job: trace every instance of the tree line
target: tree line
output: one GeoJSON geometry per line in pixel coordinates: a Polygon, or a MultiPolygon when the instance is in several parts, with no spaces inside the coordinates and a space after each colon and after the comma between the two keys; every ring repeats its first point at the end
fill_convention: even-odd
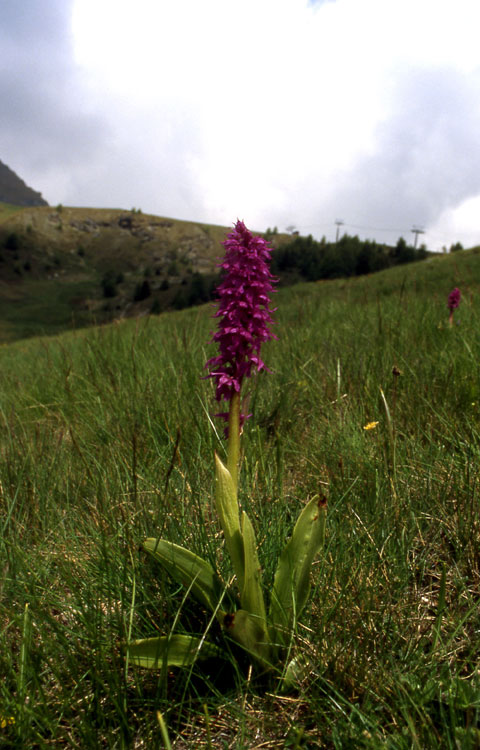
{"type": "Polygon", "coordinates": [[[382,270],[396,265],[413,262],[425,259],[429,253],[424,245],[417,249],[410,245],[401,236],[395,246],[379,244],[371,240],[362,240],[357,236],[345,234],[336,242],[327,242],[325,238],[319,241],[313,239],[312,234],[305,237],[298,236],[273,251],[272,256],[272,271],[283,284],[293,283],[297,280],[312,281],[362,275],[382,270]]]}
{"type": "MultiPolygon", "coordinates": [[[[428,251],[424,245],[417,249],[410,245],[401,236],[395,246],[380,244],[370,240],[360,240],[358,236],[351,236],[344,234],[337,243],[327,242],[324,237],[321,241],[314,240],[311,235],[304,237],[298,236],[272,251],[271,271],[279,280],[279,285],[286,286],[301,281],[313,281],[324,279],[342,278],[368,274],[398,265],[422,260],[427,257],[428,251]]],[[[180,289],[174,300],[174,307],[185,307],[216,299],[216,287],[220,280],[220,276],[211,276],[204,278],[199,274],[194,274],[184,289],[180,289]]]]}

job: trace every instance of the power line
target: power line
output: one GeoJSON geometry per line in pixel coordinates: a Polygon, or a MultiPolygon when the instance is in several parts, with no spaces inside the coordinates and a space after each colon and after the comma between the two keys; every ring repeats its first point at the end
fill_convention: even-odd
{"type": "MultiPolygon", "coordinates": [[[[356,229],[366,231],[389,232],[393,232],[402,234],[407,232],[406,228],[382,227],[370,226],[362,225],[358,225],[352,224],[342,221],[341,224],[347,228],[356,229]]],[[[328,223],[321,223],[323,224],[305,225],[296,225],[301,229],[315,229],[326,228],[332,225],[328,223]]],[[[337,220],[333,223],[337,224],[337,220]]]]}
{"type": "MultiPolygon", "coordinates": [[[[342,225],[347,229],[353,229],[372,232],[388,232],[395,233],[399,236],[406,236],[410,231],[419,230],[416,239],[418,238],[418,234],[428,234],[429,240],[436,243],[448,243],[453,241],[452,236],[461,241],[471,241],[471,236],[476,232],[460,231],[453,230],[451,231],[437,231],[425,230],[414,225],[413,229],[400,228],[396,227],[382,227],[366,225],[359,225],[347,223],[342,220],[342,225]]],[[[331,228],[331,223],[326,222],[309,225],[297,225],[298,230],[323,229],[331,228]]],[[[337,224],[337,220],[333,223],[337,224]]]]}
{"type": "Polygon", "coordinates": [[[403,233],[406,229],[380,227],[376,227],[359,225],[353,225],[349,224],[348,226],[352,228],[367,231],[393,232],[403,233]]]}

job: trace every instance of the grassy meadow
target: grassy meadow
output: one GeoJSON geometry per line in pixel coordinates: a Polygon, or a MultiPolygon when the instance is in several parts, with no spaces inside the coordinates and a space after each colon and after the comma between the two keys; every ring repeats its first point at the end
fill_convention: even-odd
{"type": "Polygon", "coordinates": [[[469,251],[346,281],[319,282],[280,290],[275,297],[278,340],[265,346],[262,353],[271,371],[249,384],[249,419],[243,439],[240,500],[254,522],[268,592],[278,556],[304,503],[317,492],[328,496],[326,547],[313,568],[311,601],[298,634],[311,660],[311,672],[296,692],[280,694],[274,681],[266,682],[231,660],[164,674],[128,666],[124,657],[124,641],[171,632],[205,633],[210,620],[139,546],[145,536],[164,536],[215,562],[224,576],[230,576],[213,507],[213,453],[225,454],[211,381],[202,379],[204,362],[215,353],[208,336],[215,324],[209,306],[1,346],[0,357],[0,748],[165,748],[157,711],[162,713],[173,748],[360,748],[394,750],[480,747],[480,526],[478,486],[480,478],[480,254],[469,251]],[[457,285],[463,294],[453,328],[448,327],[447,295],[457,285]]]}
{"type": "Polygon", "coordinates": [[[0,223],[8,219],[23,210],[22,207],[2,202],[0,202],[0,223]]]}

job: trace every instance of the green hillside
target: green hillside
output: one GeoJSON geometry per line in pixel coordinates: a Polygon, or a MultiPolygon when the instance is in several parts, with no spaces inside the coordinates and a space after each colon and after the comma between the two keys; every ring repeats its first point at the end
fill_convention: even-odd
{"type": "MultiPolygon", "coordinates": [[[[221,243],[229,228],[146,215],[135,209],[130,210],[48,207],[22,208],[0,204],[0,341],[13,340],[27,336],[57,333],[69,328],[110,321],[117,318],[138,316],[153,311],[157,313],[172,307],[179,309],[195,302],[206,301],[216,276],[216,264],[222,253],[221,243]]],[[[285,236],[277,235],[274,239],[277,244],[285,240],[285,236]]]]}
{"type": "Polygon", "coordinates": [[[279,290],[275,297],[276,340],[261,351],[270,372],[252,380],[248,388],[250,417],[244,429],[240,499],[253,521],[268,595],[278,554],[306,500],[319,493],[329,498],[325,550],[313,567],[311,602],[295,641],[308,660],[308,672],[295,692],[280,695],[276,680],[249,668],[249,659],[226,651],[226,660],[166,673],[144,670],[125,664],[125,641],[168,633],[191,633],[224,643],[208,615],[139,548],[144,537],[160,535],[206,557],[228,581],[231,574],[214,510],[213,454],[225,455],[211,381],[202,379],[206,359],[214,354],[210,305],[0,346],[0,350],[0,693],[0,745],[6,747],[165,747],[157,712],[161,712],[174,748],[361,748],[370,749],[477,748],[480,740],[480,609],[480,535],[478,490],[480,473],[480,252],[471,250],[355,279],[304,284],[279,290]],[[463,296],[452,327],[448,326],[447,295],[457,285],[463,296]]]}

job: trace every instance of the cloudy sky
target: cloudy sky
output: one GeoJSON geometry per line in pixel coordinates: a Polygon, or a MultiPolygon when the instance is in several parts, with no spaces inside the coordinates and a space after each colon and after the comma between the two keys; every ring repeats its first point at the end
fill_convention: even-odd
{"type": "Polygon", "coordinates": [[[239,217],[255,230],[294,225],[305,235],[335,237],[335,220],[343,220],[346,232],[383,241],[413,240],[412,226],[426,229],[422,238],[433,251],[459,240],[467,247],[480,242],[480,1],[471,0],[0,0],[0,94],[3,105],[0,121],[0,158],[52,204],[131,208],[170,217],[230,225],[239,217]]]}

